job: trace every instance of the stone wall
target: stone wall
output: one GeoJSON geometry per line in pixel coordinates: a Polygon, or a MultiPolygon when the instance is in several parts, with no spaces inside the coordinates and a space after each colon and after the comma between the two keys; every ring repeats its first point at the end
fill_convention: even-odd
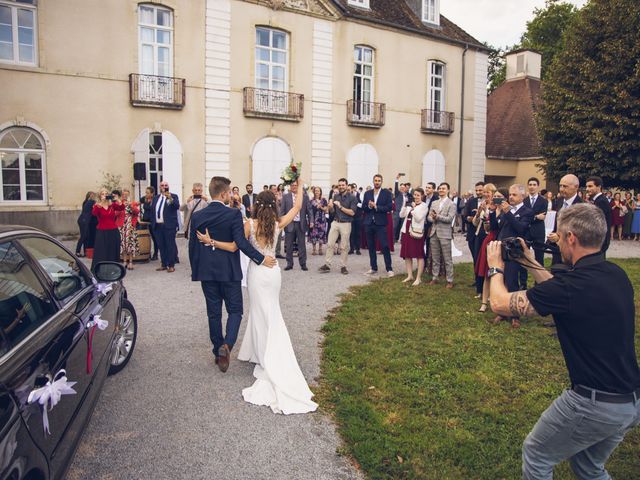
{"type": "Polygon", "coordinates": [[[77,219],[80,213],[80,210],[47,210],[43,211],[4,211],[0,212],[0,224],[19,225],[24,225],[34,227],[42,230],[49,234],[56,236],[74,234],[78,235],[78,230],[77,219]]]}

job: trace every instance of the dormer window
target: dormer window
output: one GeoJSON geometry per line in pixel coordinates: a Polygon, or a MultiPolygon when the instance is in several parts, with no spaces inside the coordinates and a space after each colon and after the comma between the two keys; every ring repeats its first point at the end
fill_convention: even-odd
{"type": "Polygon", "coordinates": [[[348,0],[348,4],[352,6],[354,6],[362,8],[369,9],[369,0],[348,0]]]}
{"type": "Polygon", "coordinates": [[[422,0],[422,22],[429,23],[439,25],[440,16],[439,13],[439,6],[440,0],[422,0]]]}

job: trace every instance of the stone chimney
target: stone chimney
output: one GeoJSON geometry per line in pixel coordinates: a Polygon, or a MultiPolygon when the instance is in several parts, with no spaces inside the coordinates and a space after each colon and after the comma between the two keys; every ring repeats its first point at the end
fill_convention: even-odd
{"type": "Polygon", "coordinates": [[[506,54],[506,62],[507,66],[506,73],[506,81],[528,77],[540,80],[541,76],[541,54],[533,50],[523,49],[510,52],[506,54]]]}

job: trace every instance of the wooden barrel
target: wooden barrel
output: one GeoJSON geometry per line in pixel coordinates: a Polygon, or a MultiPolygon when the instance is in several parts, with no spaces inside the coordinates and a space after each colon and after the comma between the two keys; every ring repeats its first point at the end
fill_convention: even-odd
{"type": "Polygon", "coordinates": [[[134,261],[149,261],[150,257],[151,247],[151,239],[149,230],[147,228],[136,230],[138,241],[139,251],[139,255],[134,257],[134,261]]]}

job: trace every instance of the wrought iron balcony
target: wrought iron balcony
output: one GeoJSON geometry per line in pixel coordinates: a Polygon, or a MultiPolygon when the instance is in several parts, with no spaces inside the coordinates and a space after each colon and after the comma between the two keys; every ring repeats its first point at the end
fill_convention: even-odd
{"type": "Polygon", "coordinates": [[[243,112],[246,117],[267,118],[290,121],[301,121],[304,115],[304,95],[302,94],[249,87],[243,88],[243,112]]]}
{"type": "Polygon", "coordinates": [[[132,106],[163,108],[174,109],[182,109],[185,104],[185,79],[169,77],[138,74],[129,74],[130,92],[130,102],[132,106]]]}
{"type": "Polygon", "coordinates": [[[386,108],[384,103],[367,102],[356,100],[347,100],[347,121],[348,125],[375,128],[379,128],[385,125],[385,112],[386,108]]]}
{"type": "Polygon", "coordinates": [[[431,133],[445,135],[450,135],[454,130],[455,117],[453,112],[449,112],[426,109],[422,109],[421,131],[424,133],[431,133]]]}

